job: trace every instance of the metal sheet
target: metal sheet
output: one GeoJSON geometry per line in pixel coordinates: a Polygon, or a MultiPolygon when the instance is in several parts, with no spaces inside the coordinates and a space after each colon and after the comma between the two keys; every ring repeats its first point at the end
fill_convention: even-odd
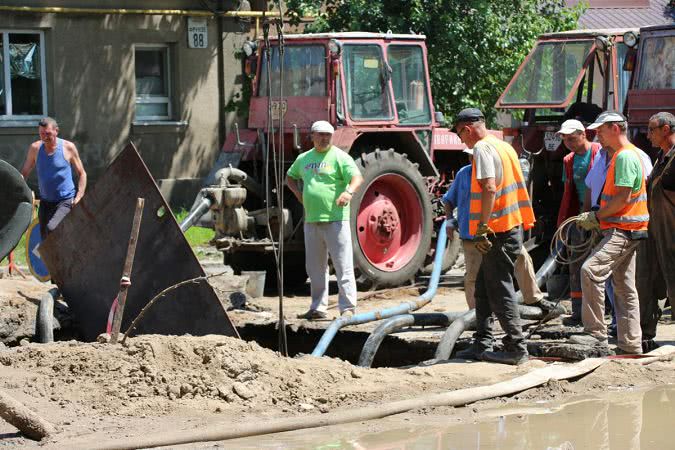
{"type": "MultiPolygon", "coordinates": [[[[204,272],[147,168],[133,145],[129,144],[116,158],[97,182],[42,244],[39,251],[54,281],[59,287],[76,318],[77,327],[83,339],[90,341],[105,331],[109,310],[118,291],[137,198],[143,197],[145,202],[140,231],[122,326],[125,331],[133,319],[153,296],[169,286],[188,279],[203,276],[204,272]]],[[[137,334],[190,334],[195,335],[220,334],[239,337],[237,332],[211,286],[203,282],[196,284],[189,284],[172,291],[153,305],[140,324],[137,334]]]]}

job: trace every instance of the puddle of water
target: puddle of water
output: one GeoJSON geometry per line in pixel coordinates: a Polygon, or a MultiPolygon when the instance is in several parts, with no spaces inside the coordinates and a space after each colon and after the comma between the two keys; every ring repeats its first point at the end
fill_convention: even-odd
{"type": "MultiPolygon", "coordinates": [[[[402,450],[503,449],[563,450],[589,449],[628,450],[675,449],[675,384],[646,390],[614,392],[602,397],[584,398],[562,404],[519,405],[480,411],[481,422],[439,425],[440,416],[434,416],[431,422],[423,416],[406,426],[396,425],[384,429],[376,422],[312,429],[229,441],[225,448],[306,449],[402,450]]],[[[447,421],[457,421],[454,417],[448,416],[447,421]]]]}

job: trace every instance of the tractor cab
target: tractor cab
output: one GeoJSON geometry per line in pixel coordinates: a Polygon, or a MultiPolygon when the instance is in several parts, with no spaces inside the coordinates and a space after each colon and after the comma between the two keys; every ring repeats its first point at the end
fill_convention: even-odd
{"type": "Polygon", "coordinates": [[[631,129],[631,138],[639,147],[646,151],[650,148],[651,144],[647,138],[647,127],[650,117],[655,113],[664,111],[675,114],[675,25],[669,25],[645,27],[640,29],[640,44],[636,62],[633,83],[628,93],[626,108],[626,113],[631,129]]]}
{"type": "Polygon", "coordinates": [[[288,126],[296,126],[302,131],[308,130],[314,120],[324,120],[347,127],[404,126],[431,127],[433,115],[424,41],[424,36],[348,32],[344,33],[297,35],[284,36],[283,57],[281,61],[279,41],[271,39],[269,55],[262,41],[255,57],[256,69],[248,128],[266,127],[268,117],[268,99],[272,97],[273,120],[278,121],[280,113],[288,126]]]}
{"type": "Polygon", "coordinates": [[[538,224],[554,230],[557,207],[562,197],[562,159],[568,151],[562,144],[561,139],[556,133],[564,120],[577,119],[586,124],[592,123],[603,110],[622,111],[629,87],[638,37],[638,29],[614,29],[610,30],[579,30],[547,34],[540,37],[494,106],[511,114],[513,126],[504,130],[505,135],[512,136],[514,148],[532,159],[532,196],[537,216],[545,219],[538,224]]]}

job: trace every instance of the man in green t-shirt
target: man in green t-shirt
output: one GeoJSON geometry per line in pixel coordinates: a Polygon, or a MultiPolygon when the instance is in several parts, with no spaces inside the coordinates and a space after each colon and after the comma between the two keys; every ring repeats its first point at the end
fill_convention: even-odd
{"type": "Polygon", "coordinates": [[[350,202],[354,193],[362,183],[363,179],[353,159],[345,152],[331,144],[334,129],[330,123],[323,121],[316,121],[311,128],[314,148],[299,155],[287,172],[286,183],[289,188],[304,207],[304,232],[306,263],[306,269],[310,279],[312,302],[309,310],[297,317],[312,320],[323,319],[327,317],[328,295],[328,256],[330,255],[336,274],[339,290],[339,307],[341,315],[352,315],[356,306],[356,285],[353,264],[353,255],[351,235],[349,223],[350,202]],[[302,191],[299,186],[298,181],[302,181],[302,191]]]}
{"type": "Polygon", "coordinates": [[[642,354],[639,301],[635,283],[636,250],[641,241],[646,238],[649,218],[646,202],[646,174],[638,149],[628,140],[626,119],[621,113],[606,111],[599,115],[589,129],[597,129],[597,137],[611,160],[601,198],[600,208],[596,211],[590,211],[579,215],[576,224],[587,230],[596,229],[602,233],[602,240],[592,249],[581,270],[583,298],[582,307],[582,319],[585,334],[574,335],[568,340],[572,343],[608,347],[607,328],[604,322],[605,282],[611,277],[615,296],[614,303],[617,313],[617,353],[632,354],[642,354]]]}

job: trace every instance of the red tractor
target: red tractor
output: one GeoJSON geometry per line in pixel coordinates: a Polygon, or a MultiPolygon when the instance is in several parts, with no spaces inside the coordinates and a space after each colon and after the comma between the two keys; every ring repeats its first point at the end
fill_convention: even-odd
{"type": "Polygon", "coordinates": [[[564,120],[575,118],[587,124],[594,121],[598,114],[605,110],[623,111],[626,97],[630,84],[639,34],[637,29],[615,29],[611,30],[578,30],[546,34],[540,37],[494,106],[511,113],[515,125],[503,130],[505,136],[511,136],[514,148],[522,155],[527,155],[531,162],[530,193],[538,220],[537,225],[530,233],[529,248],[548,239],[555,230],[558,211],[563,192],[562,173],[562,159],[568,151],[562,144],[560,136],[556,134],[564,120]]]}
{"type": "Polygon", "coordinates": [[[626,102],[626,113],[632,133],[631,138],[638,146],[646,151],[651,145],[647,138],[647,127],[649,119],[653,114],[664,111],[675,114],[675,24],[646,27],[640,29],[640,43],[635,66],[633,81],[626,102]]]}
{"type": "MultiPolygon", "coordinates": [[[[286,286],[305,282],[302,207],[287,189],[283,189],[283,208],[279,208],[278,191],[286,170],[298,154],[312,147],[310,128],[313,121],[326,120],[335,126],[333,144],[352,155],[366,180],[351,202],[351,223],[357,280],[361,287],[390,287],[408,283],[431,262],[435,229],[443,212],[439,199],[456,170],[468,161],[461,151],[464,147],[457,135],[443,127],[443,114],[435,112],[430,85],[424,36],[351,32],[284,36],[281,47],[279,39],[247,43],[245,47],[252,79],[252,94],[247,128],[229,134],[218,163],[193,210],[195,218],[209,208],[217,234],[215,244],[224,254],[224,261],[238,273],[243,270],[267,270],[269,280],[276,273],[274,252],[279,246],[279,227],[283,223],[284,278],[286,286]],[[283,174],[271,171],[284,157],[283,174]]],[[[444,265],[448,269],[457,257],[460,243],[456,237],[449,240],[444,265]]]]}

